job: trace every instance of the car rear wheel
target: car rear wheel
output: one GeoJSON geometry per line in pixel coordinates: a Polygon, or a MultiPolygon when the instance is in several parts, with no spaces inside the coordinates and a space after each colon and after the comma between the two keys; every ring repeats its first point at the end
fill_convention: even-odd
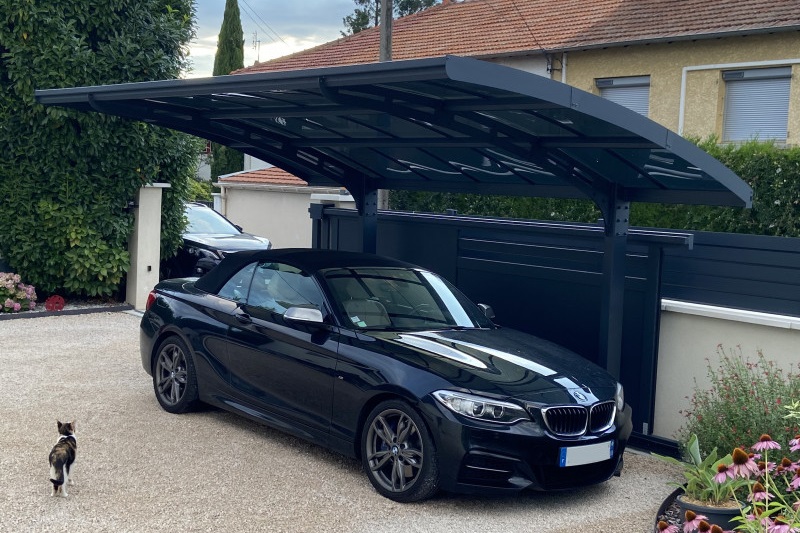
{"type": "Polygon", "coordinates": [[[198,402],[198,391],[195,368],[189,349],[183,341],[177,336],[170,336],[160,343],[154,363],[153,372],[153,384],[156,397],[162,408],[171,413],[185,413],[195,409],[198,402]]]}
{"type": "Polygon", "coordinates": [[[381,403],[374,408],[366,419],[361,441],[361,455],[363,465],[369,479],[378,492],[386,497],[399,502],[414,502],[430,498],[438,489],[438,468],[435,448],[429,432],[421,416],[405,402],[397,400],[389,400],[381,403]]]}

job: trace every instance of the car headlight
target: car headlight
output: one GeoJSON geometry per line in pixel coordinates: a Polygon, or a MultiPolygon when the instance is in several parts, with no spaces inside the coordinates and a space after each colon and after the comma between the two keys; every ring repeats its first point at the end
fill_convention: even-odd
{"type": "Polygon", "coordinates": [[[525,410],[520,406],[510,403],[464,393],[444,390],[440,390],[433,393],[434,397],[443,405],[452,411],[460,415],[475,419],[507,424],[529,419],[525,410]]]}
{"type": "Polygon", "coordinates": [[[216,252],[212,250],[203,249],[203,248],[192,247],[188,249],[188,252],[196,257],[201,258],[206,258],[214,260],[219,260],[225,256],[220,252],[216,252]]]}
{"type": "Polygon", "coordinates": [[[619,383],[617,383],[616,391],[615,396],[616,407],[619,412],[624,410],[625,403],[623,386],[619,383]]]}

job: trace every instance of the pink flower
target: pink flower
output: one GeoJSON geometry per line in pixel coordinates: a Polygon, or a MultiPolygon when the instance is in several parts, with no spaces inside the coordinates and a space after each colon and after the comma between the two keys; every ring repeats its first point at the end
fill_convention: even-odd
{"type": "Polygon", "coordinates": [[[695,530],[699,529],[700,523],[707,521],[707,517],[704,515],[698,515],[692,511],[688,510],[685,513],[685,519],[683,529],[684,533],[690,533],[695,530]]]}
{"type": "Polygon", "coordinates": [[[752,492],[747,499],[752,502],[759,501],[770,501],[774,496],[770,493],[767,492],[765,488],[760,482],[753,483],[752,492]]]}
{"type": "Polygon", "coordinates": [[[751,447],[755,451],[760,451],[776,449],[781,449],[780,444],[772,440],[768,434],[763,434],[760,438],[758,442],[751,447]]]}
{"type": "Polygon", "coordinates": [[[779,516],[767,527],[767,533],[797,533],[797,529],[793,528],[788,524],[783,521],[783,517],[779,516]]]}
{"type": "Polygon", "coordinates": [[[758,466],[750,455],[740,448],[733,449],[732,455],[733,459],[733,463],[730,467],[736,477],[748,478],[752,475],[759,475],[760,471],[758,466]]]}
{"type": "Polygon", "coordinates": [[[800,450],[800,435],[796,435],[795,438],[789,441],[790,449],[792,452],[800,450]]]}
{"type": "MultiPolygon", "coordinates": [[[[800,489],[800,467],[795,472],[794,477],[787,487],[787,492],[795,491],[800,489]]],[[[800,500],[797,501],[800,502],[800,500]]]]}
{"type": "Polygon", "coordinates": [[[734,473],[731,468],[723,463],[722,463],[717,466],[717,473],[713,478],[715,482],[720,484],[724,483],[728,479],[732,479],[735,477],[734,473]]]}
{"type": "Polygon", "coordinates": [[[658,531],[661,533],[678,533],[678,526],[669,524],[665,521],[658,521],[658,531]]]}
{"type": "Polygon", "coordinates": [[[13,309],[15,312],[19,312],[21,309],[21,304],[17,302],[16,301],[13,305],[13,309]]]}

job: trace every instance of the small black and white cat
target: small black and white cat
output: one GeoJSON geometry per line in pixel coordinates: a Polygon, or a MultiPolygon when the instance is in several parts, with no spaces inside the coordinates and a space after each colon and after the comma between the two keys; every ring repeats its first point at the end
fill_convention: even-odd
{"type": "Polygon", "coordinates": [[[50,471],[50,480],[53,486],[51,496],[55,496],[60,492],[63,497],[67,497],[67,484],[74,484],[71,478],[71,470],[76,457],[77,443],[75,435],[75,421],[64,423],[57,421],[57,425],[59,434],[59,439],[53,447],[49,455],[50,471]]]}

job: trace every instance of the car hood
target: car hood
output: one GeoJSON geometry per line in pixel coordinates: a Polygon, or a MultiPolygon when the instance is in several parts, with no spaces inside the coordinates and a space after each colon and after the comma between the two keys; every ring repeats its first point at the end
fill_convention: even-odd
{"type": "Polygon", "coordinates": [[[551,403],[592,403],[613,398],[616,390],[616,380],[598,366],[564,347],[531,335],[510,329],[500,328],[397,333],[380,332],[372,335],[385,343],[394,356],[416,366],[421,365],[458,387],[534,402],[551,403]]]}
{"type": "Polygon", "coordinates": [[[216,249],[229,252],[238,251],[263,249],[267,249],[272,245],[268,239],[245,233],[239,234],[184,234],[183,239],[188,242],[196,244],[205,248],[216,249]]]}

